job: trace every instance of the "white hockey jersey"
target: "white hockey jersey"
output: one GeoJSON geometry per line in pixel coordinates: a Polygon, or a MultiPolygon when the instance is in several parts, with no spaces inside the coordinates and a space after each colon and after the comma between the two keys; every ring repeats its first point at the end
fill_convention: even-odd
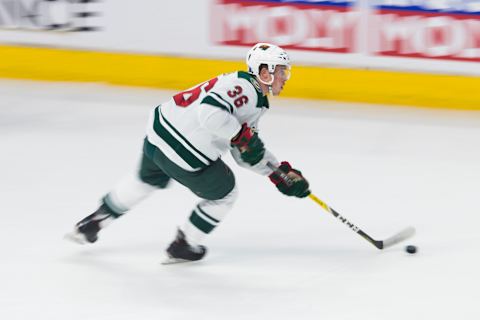
{"type": "Polygon", "coordinates": [[[258,173],[266,175],[272,171],[265,166],[267,161],[277,166],[278,162],[270,152],[266,151],[264,159],[255,166],[251,166],[241,161],[238,150],[232,148],[230,144],[232,138],[238,134],[244,122],[251,128],[258,129],[258,120],[269,108],[268,98],[263,95],[259,84],[254,76],[246,72],[240,71],[221,75],[192,88],[177,94],[165,103],[158,106],[152,111],[147,127],[147,138],[149,142],[156,146],[172,161],[182,168],[188,171],[198,171],[216,160],[229,150],[239,165],[250,168],[258,173]]]}

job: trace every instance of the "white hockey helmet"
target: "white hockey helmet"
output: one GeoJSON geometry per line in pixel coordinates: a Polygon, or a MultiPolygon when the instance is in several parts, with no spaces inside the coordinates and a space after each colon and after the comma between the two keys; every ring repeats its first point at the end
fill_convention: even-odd
{"type": "Polygon", "coordinates": [[[246,58],[246,64],[247,64],[249,73],[259,76],[259,67],[263,64],[267,65],[269,73],[273,74],[277,65],[282,65],[286,66],[289,71],[290,69],[290,59],[287,53],[283,49],[278,46],[272,44],[266,43],[256,43],[248,52],[246,58]]]}

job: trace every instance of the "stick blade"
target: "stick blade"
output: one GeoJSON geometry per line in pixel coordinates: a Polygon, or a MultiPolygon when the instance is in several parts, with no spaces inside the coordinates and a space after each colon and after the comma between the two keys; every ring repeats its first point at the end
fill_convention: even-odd
{"type": "Polygon", "coordinates": [[[382,241],[383,243],[383,249],[393,246],[401,242],[414,236],[416,231],[414,227],[411,226],[404,229],[398,233],[382,241]]]}

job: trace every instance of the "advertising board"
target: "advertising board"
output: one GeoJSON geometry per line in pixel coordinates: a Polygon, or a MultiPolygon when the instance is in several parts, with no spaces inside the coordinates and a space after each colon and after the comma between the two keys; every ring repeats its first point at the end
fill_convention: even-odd
{"type": "Polygon", "coordinates": [[[245,55],[245,48],[257,42],[271,42],[288,48],[294,62],[307,66],[332,66],[455,74],[480,75],[480,0],[339,0],[321,1],[255,0],[182,0],[172,1],[138,0],[0,0],[0,44],[74,49],[109,52],[161,55],[200,58],[238,60],[245,55]]]}

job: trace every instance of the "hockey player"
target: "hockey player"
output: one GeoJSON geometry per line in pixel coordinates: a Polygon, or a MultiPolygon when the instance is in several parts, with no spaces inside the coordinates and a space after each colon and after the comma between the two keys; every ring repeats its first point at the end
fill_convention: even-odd
{"type": "Polygon", "coordinates": [[[229,150],[238,164],[270,178],[279,191],[289,196],[304,198],[309,194],[307,180],[287,162],[279,162],[265,147],[257,132],[258,120],[269,108],[268,95],[279,95],[290,76],[290,59],[286,52],[278,46],[259,42],[248,51],[246,59],[248,72],[241,71],[221,75],[175,95],[168,101],[154,108],[149,119],[139,168],[134,177],[125,179],[104,196],[100,208],[76,224],[70,238],[81,243],[97,242],[98,232],[112,221],[120,217],[155,190],[165,188],[172,178],[187,187],[202,200],[198,203],[185,223],[178,229],[176,238],[166,250],[171,262],[194,261],[202,259],[206,253],[206,247],[201,245],[203,239],[218,225],[235,202],[237,195],[234,175],[229,167],[222,161],[221,156],[229,150]],[[275,166],[288,175],[288,183],[272,171],[267,164],[275,166]]]}

